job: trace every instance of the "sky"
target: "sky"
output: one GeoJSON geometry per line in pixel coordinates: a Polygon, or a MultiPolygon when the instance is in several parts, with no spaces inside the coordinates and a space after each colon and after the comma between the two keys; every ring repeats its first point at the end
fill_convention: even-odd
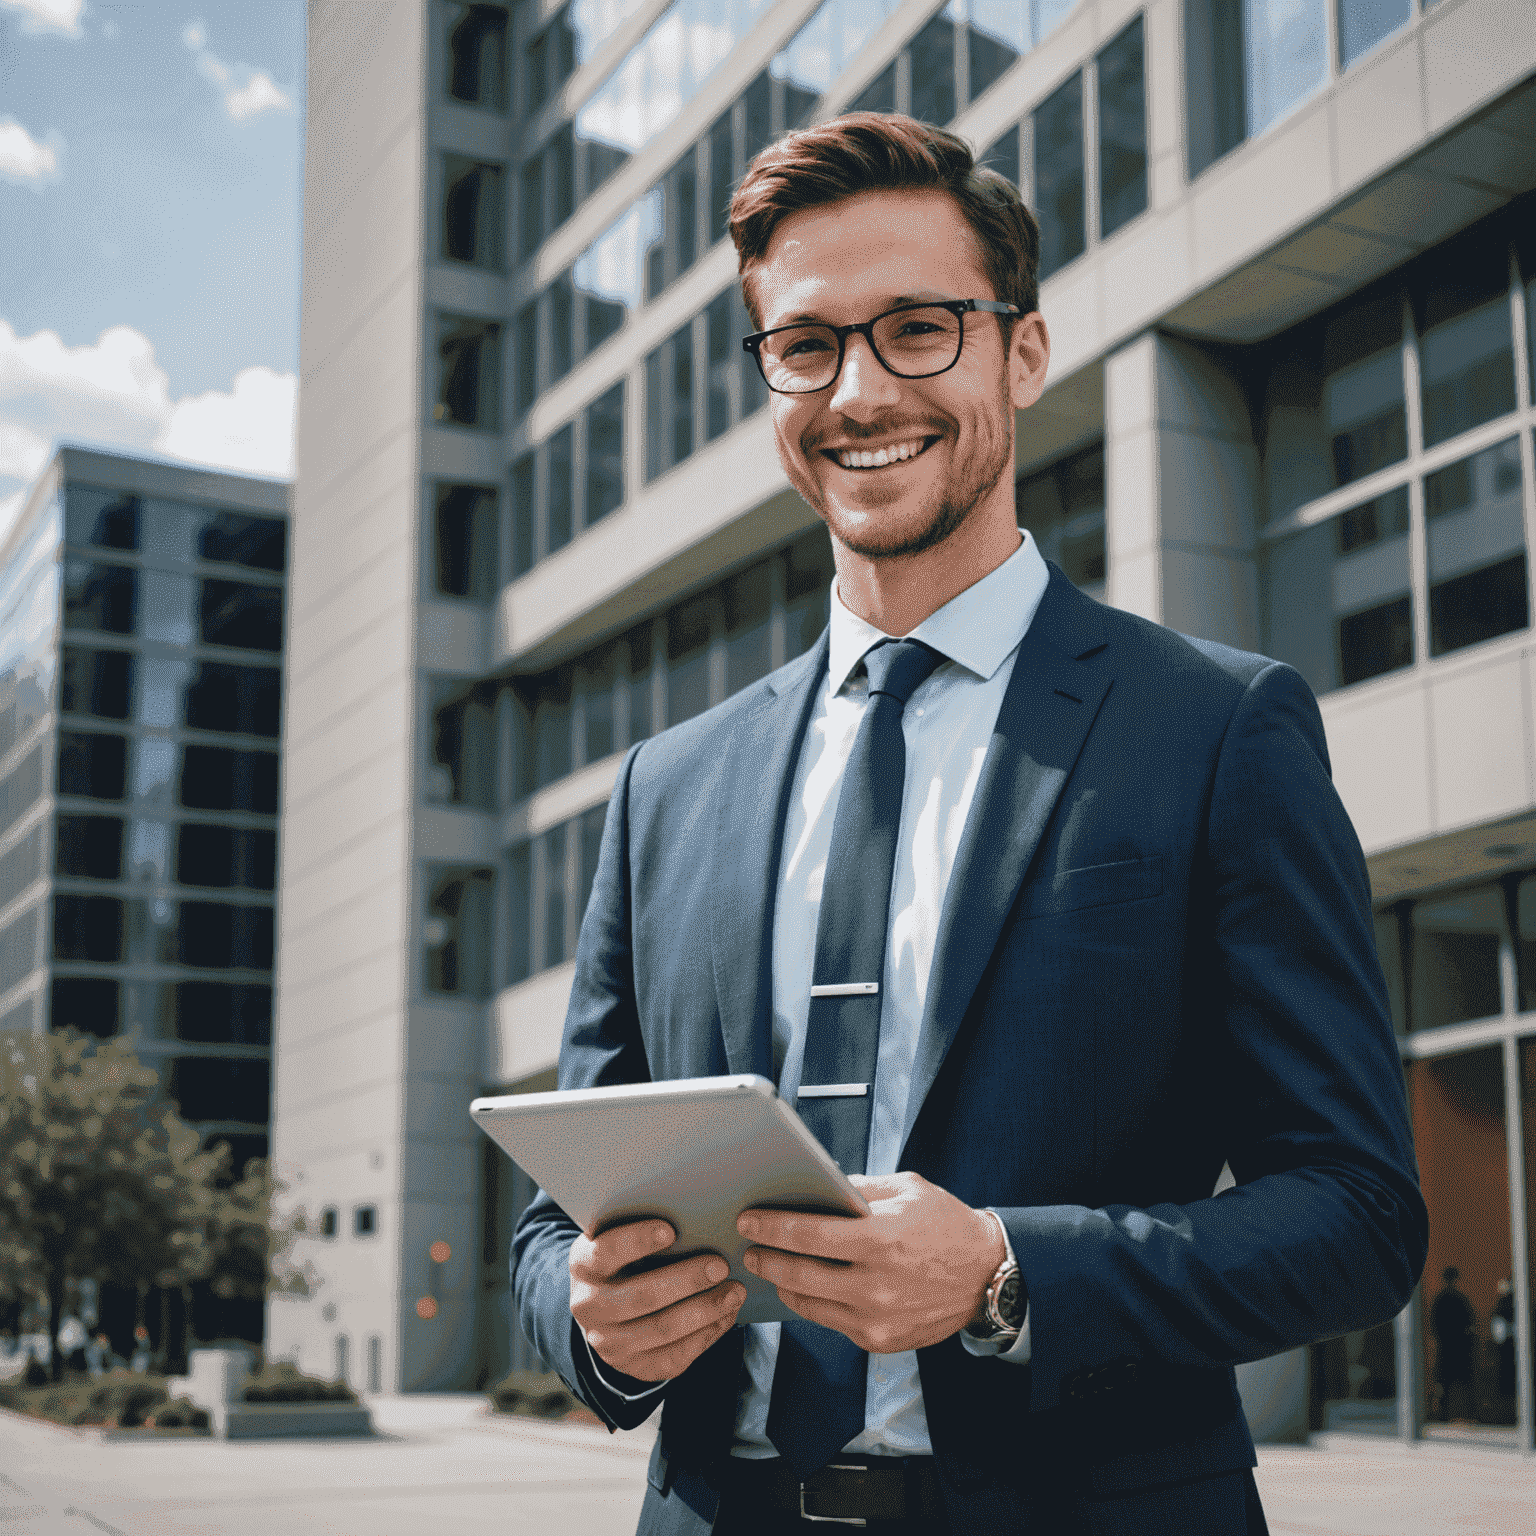
{"type": "Polygon", "coordinates": [[[304,0],[0,0],[0,537],[58,442],[73,442],[265,475],[291,476],[298,344],[304,57],[304,0]]]}

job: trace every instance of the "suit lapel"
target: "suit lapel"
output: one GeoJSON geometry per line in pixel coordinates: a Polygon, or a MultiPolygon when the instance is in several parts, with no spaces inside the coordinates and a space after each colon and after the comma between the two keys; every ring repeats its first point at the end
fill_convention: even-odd
{"type": "Polygon", "coordinates": [[[1102,666],[1084,666],[1084,661],[1104,648],[1102,630],[1093,601],[1079,593],[1053,565],[1049,587],[1019,649],[957,855],[941,917],[902,1134],[903,1148],[993,951],[1043,833],[1112,680],[1102,666]]]}
{"type": "Polygon", "coordinates": [[[826,677],[828,636],[825,631],[815,647],[768,680],[762,700],[732,732],[721,774],[714,860],[715,888],[712,915],[713,966],[728,1070],[731,1074],[754,1073],[771,1078],[772,922],[787,806],[803,736],[819,685],[826,677]]]}

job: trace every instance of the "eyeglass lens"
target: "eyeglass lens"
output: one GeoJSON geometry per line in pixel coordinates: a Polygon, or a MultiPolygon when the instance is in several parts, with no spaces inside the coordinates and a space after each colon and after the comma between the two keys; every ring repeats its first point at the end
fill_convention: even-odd
{"type": "MultiPolygon", "coordinates": [[[[904,377],[922,377],[945,371],[958,360],[963,338],[961,316],[935,305],[905,309],[880,316],[873,323],[871,341],[878,358],[892,373],[904,377]]],[[[808,323],[775,331],[760,343],[759,357],[765,379],[774,390],[783,393],[808,392],[828,387],[837,373],[840,354],[838,334],[829,326],[808,323]]]]}

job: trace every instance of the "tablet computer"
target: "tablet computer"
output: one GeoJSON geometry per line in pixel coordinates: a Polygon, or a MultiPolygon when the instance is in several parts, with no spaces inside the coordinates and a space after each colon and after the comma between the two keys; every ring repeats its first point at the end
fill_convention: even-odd
{"type": "Polygon", "coordinates": [[[470,1104],[471,1116],[584,1231],[597,1231],[646,1217],[664,1217],[679,1234],[672,1247],[629,1268],[634,1273],[710,1249],[725,1258],[747,1294],[737,1320],[740,1324],[794,1318],[771,1284],[748,1272],[741,1260],[747,1244],[735,1227],[740,1212],[758,1206],[856,1216],[870,1209],[834,1161],[767,1078],[743,1075],[481,1098],[470,1104]]]}

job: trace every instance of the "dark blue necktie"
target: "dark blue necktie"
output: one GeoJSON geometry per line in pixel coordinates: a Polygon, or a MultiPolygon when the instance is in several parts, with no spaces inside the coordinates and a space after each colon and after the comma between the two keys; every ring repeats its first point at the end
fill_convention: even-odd
{"type": "MultiPolygon", "coordinates": [[[[873,1103],[890,899],[902,805],[906,757],[901,716],[909,698],[945,657],[919,641],[878,642],[864,657],[869,680],[869,702],[842,779],[822,891],[797,1112],[847,1174],[865,1172],[873,1103]]],[[[766,1431],[788,1468],[801,1479],[819,1470],[864,1428],[867,1355],[840,1333],[799,1319],[783,1323],[766,1431]]]]}

